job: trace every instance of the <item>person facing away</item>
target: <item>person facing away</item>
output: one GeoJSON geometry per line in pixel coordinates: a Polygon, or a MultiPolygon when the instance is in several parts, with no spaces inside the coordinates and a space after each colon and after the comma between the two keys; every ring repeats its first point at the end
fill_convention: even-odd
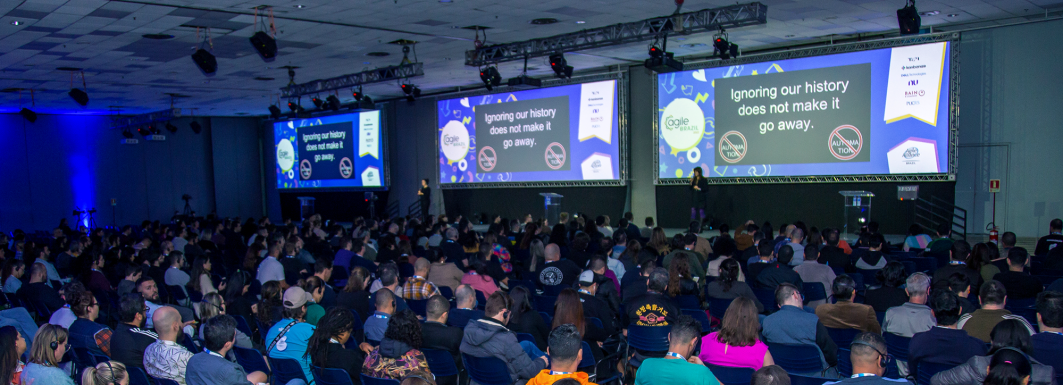
{"type": "Polygon", "coordinates": [[[364,351],[372,350],[372,346],[364,342],[359,345],[359,349],[348,349],[344,346],[352,337],[353,331],[357,329],[355,316],[350,310],[342,307],[333,307],[320,320],[308,342],[307,353],[311,360],[312,365],[320,368],[343,369],[350,378],[353,384],[360,380],[361,366],[365,358],[364,351]]]}
{"type": "Polygon", "coordinates": [[[830,337],[826,328],[816,315],[803,310],[803,297],[797,287],[791,284],[782,284],[775,290],[775,300],[780,309],[762,320],[762,334],[767,344],[778,343],[812,345],[817,346],[822,354],[824,368],[837,365],[837,346],[830,337]]]}
{"type": "Polygon", "coordinates": [[[496,292],[487,299],[484,318],[472,321],[465,327],[463,339],[459,350],[464,354],[476,357],[493,357],[502,360],[506,365],[509,376],[514,382],[533,378],[547,366],[547,359],[546,355],[534,360],[526,351],[530,349],[524,345],[535,345],[529,341],[518,342],[514,333],[505,328],[511,316],[512,301],[504,292],[496,292]]]}
{"type": "Polygon", "coordinates": [[[846,274],[838,275],[832,284],[831,290],[834,298],[838,301],[834,304],[824,304],[817,307],[815,313],[825,327],[837,329],[856,329],[863,332],[880,333],[881,327],[878,322],[874,309],[867,305],[853,302],[856,295],[856,288],[854,280],[846,274]]]}
{"type": "Polygon", "coordinates": [[[1063,293],[1052,291],[1046,291],[1038,295],[1036,303],[1038,328],[1041,332],[1031,336],[1031,342],[1034,356],[1040,361],[1053,367],[1057,373],[1063,373],[1063,293]]]}
{"type": "Polygon", "coordinates": [[[787,372],[778,365],[767,365],[755,371],[751,380],[751,385],[790,385],[791,381],[787,372]]]}
{"type": "Polygon", "coordinates": [[[910,377],[918,378],[919,365],[924,362],[936,363],[952,367],[958,366],[976,355],[985,355],[986,348],[984,343],[979,339],[969,336],[966,331],[957,328],[956,324],[960,317],[962,308],[958,297],[954,292],[946,290],[937,290],[931,295],[930,302],[931,311],[936,320],[936,325],[929,330],[913,335],[909,345],[908,359],[907,363],[910,377]]]}
{"type": "Polygon", "coordinates": [[[1063,243],[1063,220],[1056,218],[1049,222],[1049,234],[1040,238],[1037,242],[1034,254],[1039,256],[1048,254],[1049,252],[1063,243]]]}
{"type": "Polygon", "coordinates": [[[550,368],[541,371],[527,382],[528,385],[551,385],[562,379],[568,378],[576,380],[580,385],[595,385],[589,381],[588,373],[576,371],[583,357],[582,344],[579,331],[574,324],[562,324],[550,332],[547,351],[550,357],[550,368]]]}
{"type": "Polygon", "coordinates": [[[870,384],[892,385],[903,384],[912,385],[909,381],[902,379],[891,379],[882,377],[886,371],[886,367],[889,363],[885,341],[882,336],[876,333],[865,333],[857,334],[850,347],[851,351],[850,356],[852,364],[852,374],[850,378],[832,382],[827,382],[823,385],[832,385],[839,384],[843,385],[870,384]]]}
{"type": "Polygon", "coordinates": [[[455,300],[458,307],[451,311],[447,321],[448,325],[464,329],[469,322],[483,318],[484,314],[482,310],[476,309],[477,305],[476,290],[468,285],[460,285],[455,293],[455,300]]]}
{"type": "Polygon", "coordinates": [[[186,383],[186,372],[188,361],[194,354],[176,342],[178,338],[183,338],[181,317],[177,310],[168,306],[163,306],[156,310],[152,316],[154,327],[160,339],[148,346],[144,353],[144,367],[147,374],[153,377],[173,380],[182,385],[186,383]]]}
{"type": "Polygon", "coordinates": [[[1035,298],[1044,288],[1041,282],[1033,277],[1028,273],[1024,272],[1028,259],[1028,255],[1026,249],[1021,247],[1014,247],[1009,250],[1007,257],[1008,271],[1002,272],[995,275],[993,279],[1002,283],[1010,296],[1013,300],[1020,299],[1028,299],[1035,298]]]}
{"type": "Polygon", "coordinates": [[[740,297],[734,300],[727,309],[723,318],[721,329],[702,338],[699,358],[704,362],[715,365],[731,367],[745,367],[757,370],[764,366],[769,366],[775,364],[766,344],[759,340],[759,332],[760,325],[758,321],[757,310],[751,299],[740,297]]]}
{"type": "Polygon", "coordinates": [[[232,316],[222,314],[207,319],[203,325],[204,351],[193,355],[188,361],[186,372],[186,382],[190,385],[239,384],[257,384],[267,381],[267,375],[260,371],[248,373],[239,365],[225,358],[226,354],[235,346],[237,322],[232,316]]]}
{"type": "MultiPolygon", "coordinates": [[[[991,332],[992,344],[986,356],[974,356],[963,364],[954,368],[937,373],[931,379],[931,385],[957,385],[977,383],[984,383],[987,379],[987,367],[990,367],[993,356],[1003,351],[1011,350],[1027,357],[1033,352],[1030,343],[1030,334],[1026,326],[1017,320],[1004,320],[997,324],[991,332]]],[[[1055,384],[1055,372],[1051,366],[1045,365],[1030,357],[1031,369],[1029,383],[1039,385],[1055,384]]]]}
{"type": "Polygon", "coordinates": [[[688,315],[681,315],[672,323],[672,327],[668,335],[669,348],[664,358],[646,358],[641,364],[635,376],[635,385],[672,385],[679,384],[702,385],[720,385],[719,380],[714,375],[695,354],[694,348],[700,336],[701,324],[688,315]]]}
{"type": "MultiPolygon", "coordinates": [[[[428,299],[426,306],[427,321],[421,325],[422,333],[422,349],[432,349],[450,353],[457,366],[461,369],[460,345],[464,334],[463,329],[446,325],[451,310],[449,301],[441,295],[437,295],[428,299]]],[[[437,377],[438,382],[451,384],[456,383],[457,378],[444,380],[437,377]]]]}
{"type": "Polygon", "coordinates": [[[908,277],[905,290],[909,298],[907,302],[899,306],[888,309],[885,316],[883,328],[885,332],[892,333],[904,337],[911,337],[915,334],[929,330],[936,324],[932,310],[926,305],[930,291],[930,278],[920,271],[908,277]]]}
{"type": "Polygon", "coordinates": [[[979,300],[982,308],[961,317],[957,326],[966,331],[972,336],[980,339],[987,343],[992,342],[990,333],[998,323],[1004,320],[1016,320],[1020,322],[1026,327],[1030,334],[1034,333],[1033,329],[1022,316],[1013,314],[1005,308],[1007,299],[1007,291],[999,281],[989,281],[982,285],[979,292],[979,300]]]}

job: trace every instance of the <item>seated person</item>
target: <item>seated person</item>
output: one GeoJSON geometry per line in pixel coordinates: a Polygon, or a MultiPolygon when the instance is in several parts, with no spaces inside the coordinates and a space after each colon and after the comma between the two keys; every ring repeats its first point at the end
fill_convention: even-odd
{"type": "Polygon", "coordinates": [[[59,292],[60,297],[65,301],[66,305],[52,313],[49,319],[48,323],[54,325],[60,326],[66,329],[78,318],[71,309],[71,306],[79,301],[81,297],[81,292],[86,290],[83,284],[77,280],[64,284],[61,288],[59,292]]]}
{"type": "Polygon", "coordinates": [[[154,319],[153,324],[159,339],[148,347],[144,353],[144,369],[150,377],[173,380],[182,385],[185,384],[187,364],[189,360],[194,354],[176,342],[178,338],[183,338],[181,317],[177,310],[168,306],[164,306],[157,309],[152,316],[154,319]]]}
{"type": "Polygon", "coordinates": [[[126,367],[123,363],[116,361],[102,362],[93,367],[88,367],[83,370],[81,377],[81,385],[101,385],[124,384],[128,385],[130,379],[126,367]]]}
{"type": "Polygon", "coordinates": [[[740,280],[741,269],[738,261],[731,258],[726,258],[720,264],[717,272],[718,278],[708,283],[705,288],[706,297],[710,299],[733,299],[741,297],[751,300],[755,305],[757,312],[760,313],[764,311],[763,306],[756,297],[749,285],[740,280]]]}
{"type": "Polygon", "coordinates": [[[1042,283],[1024,271],[1028,260],[1027,250],[1021,247],[1013,247],[1008,252],[1007,259],[1008,271],[998,273],[992,279],[1001,282],[1012,299],[1026,299],[1035,298],[1044,288],[1042,283]]]}
{"type": "Polygon", "coordinates": [[[759,287],[770,288],[775,288],[782,283],[789,283],[802,288],[803,282],[799,274],[795,272],[790,264],[794,255],[793,247],[786,245],[782,245],[778,250],[776,257],[776,261],[767,265],[760,273],[756,275],[756,282],[759,287]]]}
{"type": "Polygon", "coordinates": [[[95,322],[99,314],[99,304],[91,291],[82,291],[78,300],[72,307],[73,312],[78,318],[70,325],[69,330],[71,337],[72,347],[85,348],[94,353],[110,356],[112,330],[105,325],[95,322]],[[89,341],[94,341],[88,346],[80,346],[89,341]]]}
{"type": "Polygon", "coordinates": [[[844,385],[857,384],[871,384],[894,385],[901,383],[912,384],[903,380],[890,379],[882,377],[886,370],[886,365],[888,364],[885,341],[882,336],[877,333],[862,332],[855,337],[851,346],[852,377],[838,381],[825,383],[824,385],[840,384],[844,385]]]}
{"type": "Polygon", "coordinates": [[[863,270],[878,270],[883,268],[888,262],[881,251],[885,243],[884,237],[880,234],[872,234],[869,238],[869,249],[868,253],[861,256],[854,264],[855,268],[863,270]]]}
{"type": "MultiPolygon", "coordinates": [[[[1030,342],[1030,335],[1025,324],[1017,320],[1009,319],[1000,321],[991,331],[992,345],[988,352],[988,356],[974,356],[958,367],[935,374],[931,380],[931,385],[953,385],[982,384],[986,381],[987,371],[993,355],[1006,350],[1016,350],[1027,356],[1032,353],[1030,342]]],[[[1028,384],[1035,385],[1047,385],[1055,383],[1055,372],[1052,367],[1031,359],[1032,369],[1028,384]]]]}
{"type": "Polygon", "coordinates": [[[29,284],[24,286],[19,290],[19,294],[27,300],[34,303],[39,306],[43,305],[48,312],[54,312],[62,308],[66,304],[55,289],[49,285],[47,274],[47,269],[44,264],[34,263],[30,270],[30,275],[29,284]]]}
{"type": "Polygon", "coordinates": [[[985,355],[985,344],[979,339],[969,336],[966,331],[957,328],[956,324],[960,317],[961,308],[958,295],[948,290],[937,290],[931,296],[930,303],[931,311],[936,320],[937,325],[926,332],[918,333],[913,336],[910,342],[907,362],[910,376],[917,378],[919,364],[923,362],[930,362],[955,367],[965,362],[975,355],[985,355]]]}
{"type": "Polygon", "coordinates": [[[631,325],[646,326],[668,326],[680,313],[678,308],[667,294],[669,275],[666,269],[658,267],[653,270],[647,279],[647,292],[625,303],[626,313],[622,314],[621,323],[626,327],[631,325]]]}
{"type": "Polygon", "coordinates": [[[720,330],[709,334],[701,339],[701,350],[698,356],[703,362],[719,366],[751,368],[757,370],[764,366],[774,365],[774,361],[766,345],[759,340],[759,324],[756,308],[751,300],[740,296],[732,302],[725,312],[720,330]]]}
{"type": "Polygon", "coordinates": [[[308,342],[308,350],[313,366],[322,368],[343,369],[348,375],[353,383],[360,382],[361,364],[365,359],[364,351],[372,350],[372,346],[364,342],[360,344],[360,349],[346,349],[345,345],[352,336],[353,331],[356,327],[354,315],[348,309],[340,307],[333,307],[320,320],[308,342]]]}
{"type": "Polygon", "coordinates": [[[448,325],[464,329],[469,321],[481,319],[484,315],[483,311],[476,309],[477,305],[476,292],[472,286],[466,285],[460,285],[455,293],[455,299],[457,307],[450,312],[447,322],[448,325]]]}
{"type": "Polygon", "coordinates": [[[310,359],[307,355],[307,344],[314,331],[314,326],[306,322],[309,295],[301,287],[293,286],[286,289],[282,297],[283,309],[283,318],[268,330],[264,339],[267,346],[266,355],[271,358],[278,359],[290,359],[298,362],[308,382],[313,383],[314,379],[310,367],[310,359]]]}
{"type": "Polygon", "coordinates": [[[981,308],[961,317],[957,325],[971,336],[982,340],[987,343],[991,342],[990,333],[998,322],[1009,319],[1019,321],[1026,327],[1030,334],[1034,333],[1033,329],[1022,316],[1013,314],[1009,310],[1005,309],[1007,297],[1006,288],[999,282],[994,280],[985,283],[980,287],[979,298],[981,308]]]}
{"type": "Polygon", "coordinates": [[[530,379],[534,377],[547,366],[547,357],[543,355],[533,359],[529,353],[538,350],[531,341],[518,342],[515,335],[506,328],[511,316],[512,301],[504,292],[497,292],[488,297],[485,309],[485,318],[472,321],[465,327],[464,334],[460,349],[461,353],[476,357],[495,357],[506,363],[508,373],[514,382],[530,379]]]}
{"type": "Polygon", "coordinates": [[[788,373],[778,365],[771,365],[769,366],[765,366],[755,371],[751,380],[751,385],[790,385],[791,383],[788,373]]]}
{"type": "Polygon", "coordinates": [[[886,313],[883,324],[885,332],[909,338],[915,334],[930,330],[936,324],[932,311],[926,304],[930,290],[931,279],[921,271],[913,274],[907,279],[906,292],[909,297],[909,301],[900,306],[890,308],[886,313]]]}
{"type": "MultiPolygon", "coordinates": [[[[427,321],[421,325],[422,333],[422,348],[427,349],[432,349],[451,353],[456,365],[461,369],[460,345],[464,334],[463,329],[446,325],[447,319],[450,312],[450,302],[441,295],[435,295],[428,299],[426,306],[427,321]]],[[[457,378],[436,377],[437,382],[441,385],[456,384],[457,378]]]]}
{"type": "Polygon", "coordinates": [[[1052,291],[1047,291],[1039,294],[1036,304],[1037,312],[1037,320],[1040,332],[1030,337],[1035,356],[1043,362],[1053,366],[1057,373],[1063,373],[1063,293],[1052,291]]]}
{"type": "Polygon", "coordinates": [[[856,295],[855,281],[845,273],[836,277],[831,287],[832,293],[837,302],[833,304],[824,304],[816,308],[816,314],[825,327],[837,329],[856,329],[864,332],[881,333],[881,328],[878,322],[874,309],[867,305],[853,302],[856,295]]]}
{"type": "Polygon", "coordinates": [[[385,334],[379,346],[370,351],[362,366],[362,375],[378,378],[386,378],[400,380],[412,372],[419,371],[431,374],[426,358],[420,350],[422,339],[420,324],[415,313],[409,309],[396,313],[389,321],[385,334]]]}
{"type": "Polygon", "coordinates": [[[139,293],[131,293],[122,297],[119,302],[119,321],[112,335],[111,342],[112,347],[110,358],[115,361],[128,363],[127,367],[134,367],[143,370],[143,356],[148,346],[156,342],[158,335],[153,331],[142,328],[146,318],[145,301],[139,293]]]}
{"type": "Polygon", "coordinates": [[[775,298],[780,310],[764,318],[762,325],[762,334],[767,344],[776,343],[812,345],[819,347],[824,359],[824,368],[837,365],[837,346],[830,337],[827,330],[816,315],[803,310],[803,299],[799,289],[791,284],[782,284],[775,290],[775,298]]]}
{"type": "Polygon", "coordinates": [[[713,374],[695,354],[694,348],[700,336],[701,324],[688,315],[682,315],[675,318],[671,325],[671,329],[668,336],[669,350],[664,358],[646,358],[641,364],[635,376],[635,385],[721,385],[713,374]]]}
{"type": "Polygon", "coordinates": [[[595,384],[590,382],[588,374],[577,370],[583,356],[580,334],[575,325],[571,324],[564,324],[557,327],[550,333],[547,351],[550,357],[550,370],[544,369],[526,383],[530,385],[550,385],[566,378],[575,379],[580,385],[595,384]]]}
{"type": "Polygon", "coordinates": [[[864,303],[870,306],[878,313],[884,313],[890,308],[902,305],[908,301],[908,296],[904,288],[906,281],[904,266],[901,262],[893,261],[886,264],[884,268],[876,272],[877,281],[883,283],[880,287],[872,289],[868,289],[865,294],[864,303]]]}
{"type": "Polygon", "coordinates": [[[61,385],[75,385],[67,371],[60,368],[60,363],[68,349],[68,333],[66,329],[60,326],[52,324],[45,324],[40,327],[33,339],[29,353],[28,361],[19,375],[19,383],[28,385],[32,382],[36,384],[61,385]]]}
{"type": "Polygon", "coordinates": [[[222,314],[206,320],[202,327],[204,338],[203,343],[204,351],[193,355],[188,361],[186,372],[186,382],[190,385],[237,384],[256,384],[266,382],[268,378],[265,373],[258,371],[249,374],[239,365],[225,358],[226,354],[235,347],[237,322],[233,317],[222,314]]]}
{"type": "Polygon", "coordinates": [[[367,340],[377,343],[382,340],[387,329],[390,318],[396,311],[395,295],[388,289],[380,289],[375,294],[375,300],[376,310],[373,315],[366,319],[364,325],[364,333],[367,340]]]}

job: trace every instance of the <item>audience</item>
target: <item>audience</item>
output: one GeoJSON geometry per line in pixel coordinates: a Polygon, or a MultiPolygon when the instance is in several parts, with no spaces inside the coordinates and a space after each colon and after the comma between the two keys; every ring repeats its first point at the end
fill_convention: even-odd
{"type": "Polygon", "coordinates": [[[869,249],[867,253],[860,256],[860,258],[855,262],[854,267],[861,270],[878,270],[884,268],[888,261],[883,255],[882,249],[886,242],[884,238],[881,234],[872,234],[868,240],[869,249]]]}
{"type": "Polygon", "coordinates": [[[22,286],[21,278],[23,277],[25,270],[25,264],[20,260],[12,258],[6,260],[3,265],[2,271],[0,271],[0,279],[3,283],[2,288],[3,292],[7,294],[16,294],[22,286]]]}
{"type": "MultiPolygon", "coordinates": [[[[578,291],[579,299],[582,304],[585,317],[590,318],[596,318],[602,322],[603,332],[607,335],[614,335],[618,330],[618,314],[612,310],[609,304],[597,295],[601,287],[596,278],[597,274],[590,270],[582,272],[579,278],[578,291]]],[[[610,283],[606,282],[605,286],[607,290],[610,283]]],[[[595,260],[591,260],[593,265],[595,260]]]]}
{"type": "Polygon", "coordinates": [[[428,271],[427,280],[438,287],[447,287],[451,289],[451,293],[455,293],[462,280],[464,273],[459,267],[449,261],[446,255],[440,251],[434,250],[427,250],[428,259],[432,262],[428,271]]]}
{"type": "Polygon", "coordinates": [[[904,266],[899,262],[891,261],[875,274],[878,280],[882,285],[877,288],[866,290],[864,303],[872,307],[878,313],[885,313],[888,309],[905,304],[908,300],[908,295],[906,291],[903,287],[906,283],[904,266]]]}
{"type": "Polygon", "coordinates": [[[157,378],[173,380],[182,385],[186,383],[186,372],[188,361],[195,354],[177,342],[179,338],[183,339],[181,317],[177,310],[169,306],[162,306],[152,314],[154,328],[158,336],[158,340],[147,347],[144,353],[144,368],[148,375],[157,378]]]}
{"type": "Polygon", "coordinates": [[[464,334],[460,348],[461,353],[476,357],[492,357],[497,358],[505,362],[510,378],[515,382],[520,381],[525,381],[534,377],[547,366],[548,360],[544,354],[529,341],[518,342],[515,335],[506,328],[512,314],[512,302],[506,294],[501,292],[496,292],[487,299],[484,318],[471,321],[464,329],[464,334]],[[538,357],[533,359],[532,354],[538,357]]]}
{"type": "Polygon", "coordinates": [[[477,309],[478,305],[476,295],[476,290],[468,285],[460,285],[455,293],[455,302],[457,306],[454,310],[452,310],[447,323],[449,325],[464,329],[469,321],[477,320],[483,318],[484,314],[482,310],[477,309]]]}
{"type": "Polygon", "coordinates": [[[202,326],[203,342],[204,351],[195,354],[188,360],[186,372],[186,382],[190,385],[237,384],[255,384],[267,382],[267,374],[257,371],[249,374],[239,365],[226,359],[227,354],[236,344],[236,320],[230,316],[222,314],[207,319],[202,326]]]}
{"type": "Polygon", "coordinates": [[[706,297],[713,299],[725,299],[746,298],[750,300],[754,303],[758,313],[764,312],[764,308],[747,283],[739,280],[741,269],[738,261],[728,258],[721,263],[717,272],[718,278],[705,285],[705,289],[706,297]]]}
{"type": "Polygon", "coordinates": [[[125,294],[120,300],[118,312],[119,321],[111,337],[111,359],[120,362],[127,363],[127,367],[135,367],[143,370],[143,357],[147,348],[158,340],[158,334],[148,329],[142,329],[146,318],[147,310],[143,297],[137,293],[125,294]]]}
{"type": "MultiPolygon", "coordinates": [[[[940,267],[934,272],[933,281],[933,287],[936,289],[942,289],[948,287],[948,280],[951,275],[955,273],[960,273],[965,275],[968,279],[972,287],[981,287],[982,280],[980,272],[968,267],[965,261],[968,259],[970,247],[967,242],[962,240],[951,243],[949,254],[951,259],[946,266],[940,267]]],[[[934,242],[944,242],[939,239],[934,242]]]]}
{"type": "Polygon", "coordinates": [[[1047,364],[1052,365],[1057,373],[1063,373],[1063,324],[1063,293],[1052,291],[1046,291],[1038,295],[1036,304],[1038,329],[1040,332],[1031,336],[1031,342],[1034,355],[1047,364]]]}
{"type": "MultiPolygon", "coordinates": [[[[825,293],[829,290],[834,280],[837,276],[833,269],[826,265],[827,261],[823,258],[819,256],[819,244],[811,244],[799,248],[803,250],[804,261],[794,267],[794,271],[798,273],[804,283],[820,283],[825,293]]],[[[828,302],[825,300],[810,301],[808,305],[813,308],[828,302]]],[[[798,246],[794,246],[796,251],[798,246]]]]}
{"type": "Polygon", "coordinates": [[[971,293],[971,286],[969,280],[966,275],[959,273],[954,273],[950,277],[948,290],[954,292],[959,298],[961,309],[961,315],[970,313],[977,309],[975,306],[968,298],[971,293]]]}
{"type": "Polygon", "coordinates": [[[0,330],[0,357],[0,380],[5,384],[20,384],[20,376],[24,366],[21,358],[27,349],[27,342],[14,326],[2,326],[0,330]]]}
{"type": "Polygon", "coordinates": [[[993,278],[993,280],[1000,282],[1005,288],[1011,300],[1029,299],[1034,298],[1045,289],[1040,281],[1024,271],[1027,265],[1028,257],[1026,249],[1021,247],[1015,247],[1010,249],[1007,255],[1007,259],[1008,271],[998,273],[993,278]]]}
{"type": "Polygon", "coordinates": [[[776,343],[810,345],[817,346],[822,353],[824,369],[837,365],[837,347],[830,337],[826,328],[816,315],[803,310],[803,299],[799,289],[791,284],[781,284],[775,291],[775,300],[780,309],[762,320],[762,334],[768,344],[776,343]]]}
{"type": "MultiPolygon", "coordinates": [[[[460,347],[463,336],[463,329],[446,325],[450,310],[450,302],[440,294],[428,299],[426,306],[427,320],[421,325],[422,333],[422,348],[449,352],[457,366],[461,367],[460,347]]],[[[443,379],[437,378],[441,383],[456,384],[456,379],[444,381],[443,379]]]]}
{"type": "Polygon", "coordinates": [[[917,333],[921,333],[930,330],[936,323],[932,310],[926,305],[930,291],[930,278],[920,271],[913,274],[907,279],[905,291],[909,298],[908,302],[896,307],[890,308],[886,313],[883,324],[884,332],[906,337],[911,337],[917,333]]]}
{"type": "Polygon", "coordinates": [[[669,277],[667,270],[658,267],[652,270],[646,282],[647,289],[645,293],[626,302],[626,313],[622,314],[622,324],[625,328],[630,325],[647,326],[668,326],[680,313],[679,309],[667,294],[669,277]]]}
{"type": "Polygon", "coordinates": [[[925,362],[946,365],[952,367],[962,364],[974,356],[985,355],[986,348],[984,342],[968,335],[966,331],[957,328],[956,324],[961,316],[961,308],[958,295],[947,290],[937,290],[931,295],[930,304],[932,314],[936,320],[936,325],[927,331],[913,335],[909,345],[908,358],[907,364],[909,375],[918,379],[918,364],[925,362]]]}
{"type": "Polygon", "coordinates": [[[825,327],[836,329],[854,329],[864,332],[881,334],[881,327],[877,319],[874,309],[867,305],[853,302],[856,296],[856,288],[854,280],[848,275],[843,274],[836,277],[831,287],[832,295],[837,302],[833,304],[823,304],[815,309],[815,314],[825,327]]]}
{"type": "Polygon", "coordinates": [[[534,308],[531,303],[532,300],[530,291],[524,286],[516,286],[510,292],[510,296],[512,303],[512,309],[513,313],[507,326],[512,331],[516,333],[523,333],[532,336],[536,346],[541,349],[546,348],[547,339],[551,329],[540,314],[534,308]]]}
{"type": "Polygon", "coordinates": [[[538,285],[543,288],[552,286],[561,285],[564,287],[571,287],[583,270],[575,263],[568,259],[561,259],[560,247],[555,243],[551,243],[545,246],[545,264],[537,271],[533,273],[537,278],[538,285]]]}
{"type": "Polygon", "coordinates": [[[824,385],[845,384],[887,384],[894,385],[899,382],[907,382],[884,378],[887,364],[888,365],[886,344],[882,336],[877,333],[864,332],[857,335],[852,342],[850,357],[852,365],[852,377],[838,381],[824,383],[824,385]]]}
{"type": "Polygon", "coordinates": [[[790,263],[794,255],[794,249],[789,245],[782,245],[778,250],[776,256],[776,261],[772,263],[768,263],[756,276],[756,283],[761,287],[774,289],[783,283],[789,283],[802,288],[803,282],[799,274],[794,271],[790,263]]]}
{"type": "Polygon", "coordinates": [[[836,273],[853,272],[848,253],[840,246],[844,245],[840,239],[839,230],[827,228],[823,230],[823,237],[826,244],[820,251],[820,258],[824,260],[828,266],[832,268],[836,273]]]}
{"type": "Polygon", "coordinates": [[[670,331],[668,335],[669,347],[666,356],[662,358],[646,358],[639,367],[635,377],[635,385],[673,385],[680,384],[703,385],[721,385],[714,375],[694,353],[695,347],[700,337],[701,324],[690,316],[680,315],[672,322],[670,331]]]}
{"type": "MultiPolygon", "coordinates": [[[[313,366],[323,368],[342,369],[346,371],[350,378],[352,383],[360,383],[361,364],[365,358],[363,350],[371,350],[369,346],[359,349],[346,349],[345,345],[351,339],[356,328],[354,315],[347,309],[342,307],[333,307],[320,319],[307,344],[307,353],[310,357],[313,366]]],[[[368,344],[362,342],[363,346],[368,344]]]]}
{"type": "MultiPolygon", "coordinates": [[[[199,319],[203,320],[207,320],[219,315],[226,315],[228,314],[225,302],[218,293],[212,293],[205,296],[200,303],[199,319]]],[[[235,331],[236,346],[250,349],[254,347],[250,337],[240,330],[235,331]]],[[[205,330],[200,327],[198,335],[200,340],[205,339],[205,330]]]]}
{"type": "Polygon", "coordinates": [[[1045,255],[1063,243],[1063,220],[1057,218],[1050,221],[1049,226],[1049,234],[1039,238],[1036,245],[1034,255],[1045,255]]]}
{"type": "Polygon", "coordinates": [[[336,301],[337,305],[356,311],[359,317],[366,317],[370,315],[370,294],[367,289],[371,278],[365,268],[358,266],[351,269],[348,279],[344,288],[337,296],[336,301]]]}
{"type": "Polygon", "coordinates": [[[325,313],[325,308],[318,303],[323,299],[325,288],[325,283],[320,277],[312,276],[303,281],[301,288],[307,296],[307,312],[306,321],[312,325],[316,325],[318,321],[325,313]]]}
{"type": "Polygon", "coordinates": [[[61,326],[50,324],[45,324],[39,328],[32,342],[27,363],[21,372],[20,383],[29,385],[32,380],[34,384],[63,385],[75,385],[70,375],[65,370],[60,368],[60,363],[69,347],[67,330],[61,326]]]}
{"type": "Polygon", "coordinates": [[[404,285],[402,290],[404,299],[417,300],[426,300],[431,297],[440,293],[435,284],[426,279],[430,274],[431,264],[426,258],[418,258],[414,264],[414,274],[404,285]]]}
{"type": "Polygon", "coordinates": [[[969,314],[963,315],[958,322],[957,326],[973,337],[978,338],[987,343],[992,342],[990,333],[998,323],[1004,320],[1016,320],[1026,327],[1030,335],[1035,331],[1024,318],[1005,309],[1007,293],[1003,285],[997,281],[989,281],[982,285],[979,292],[979,300],[982,307],[969,314]]]}
{"type": "Polygon", "coordinates": [[[42,264],[38,263],[34,263],[30,270],[30,274],[29,283],[21,288],[18,295],[35,304],[35,306],[42,306],[49,312],[54,312],[65,306],[65,303],[56,290],[49,286],[46,267],[42,264]]]}
{"type": "Polygon", "coordinates": [[[92,353],[110,356],[112,330],[105,325],[94,322],[98,317],[100,308],[99,304],[91,291],[82,291],[77,301],[71,307],[74,313],[78,318],[72,323],[68,329],[74,347],[87,349],[92,353]]]}
{"type": "Polygon", "coordinates": [[[373,314],[365,320],[364,327],[365,338],[378,344],[383,338],[390,320],[391,316],[397,312],[396,301],[396,297],[390,290],[385,288],[374,293],[376,310],[373,314]]]}
{"type": "Polygon", "coordinates": [[[396,303],[396,307],[395,311],[400,311],[408,309],[407,303],[402,298],[402,287],[399,283],[400,275],[397,265],[393,262],[388,262],[381,265],[377,268],[379,279],[369,288],[373,295],[373,302],[378,294],[380,289],[384,288],[389,289],[393,295],[393,299],[396,303]]]}
{"type": "Polygon", "coordinates": [[[306,355],[308,342],[314,332],[314,326],[306,322],[307,305],[308,301],[307,293],[299,287],[291,287],[284,292],[283,299],[283,318],[269,329],[264,339],[267,345],[266,354],[269,358],[282,359],[291,359],[298,362],[307,380],[313,384],[314,376],[310,368],[309,359],[306,355]]]}
{"type": "Polygon", "coordinates": [[[257,305],[256,317],[260,323],[268,327],[280,321],[283,317],[283,313],[281,283],[280,281],[270,281],[261,286],[261,299],[257,305]]]}
{"type": "Polygon", "coordinates": [[[764,366],[775,365],[767,346],[759,340],[759,331],[760,325],[757,315],[757,310],[753,302],[749,298],[739,297],[732,302],[726,311],[719,331],[711,333],[701,339],[701,349],[698,356],[703,362],[721,366],[750,368],[757,370],[764,366]]]}
{"type": "MultiPolygon", "coordinates": [[[[1027,356],[1033,352],[1030,343],[1030,334],[1027,326],[1017,320],[1008,320],[1000,321],[991,331],[991,338],[992,346],[988,352],[988,356],[976,355],[958,367],[937,373],[932,377],[931,385],[964,385],[978,383],[984,383],[987,377],[987,368],[991,368],[992,357],[1002,351],[1012,351],[1022,356],[1027,356]]],[[[1038,385],[1047,385],[1055,383],[1055,376],[1053,368],[1031,359],[1032,370],[1029,375],[1029,384],[1038,385]]]]}
{"type": "Polygon", "coordinates": [[[554,328],[550,333],[547,351],[550,358],[550,369],[544,369],[528,381],[526,385],[546,385],[557,384],[560,380],[568,378],[576,380],[580,385],[594,384],[589,381],[588,373],[577,371],[583,356],[580,333],[576,326],[571,324],[563,324],[554,328]]]}

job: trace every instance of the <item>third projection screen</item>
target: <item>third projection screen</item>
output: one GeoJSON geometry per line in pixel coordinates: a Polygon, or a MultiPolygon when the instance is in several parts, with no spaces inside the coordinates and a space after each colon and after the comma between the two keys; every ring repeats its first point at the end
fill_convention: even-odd
{"type": "Polygon", "coordinates": [[[949,43],[935,43],[662,74],[658,75],[659,135],[659,178],[688,178],[695,167],[701,167],[707,177],[805,176],[818,175],[935,174],[948,172],[949,131],[948,110],[949,80],[949,43]]]}
{"type": "Polygon", "coordinates": [[[614,180],[619,178],[619,142],[616,80],[603,81],[437,101],[438,111],[440,179],[443,184],[548,181],[614,180]]]}

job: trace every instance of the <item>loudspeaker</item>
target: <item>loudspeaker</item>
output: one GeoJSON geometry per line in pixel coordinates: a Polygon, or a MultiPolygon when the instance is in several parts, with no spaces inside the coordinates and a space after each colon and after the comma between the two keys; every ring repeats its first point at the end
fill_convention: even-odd
{"type": "Polygon", "coordinates": [[[22,108],[19,113],[24,118],[31,123],[35,123],[37,119],[37,114],[33,111],[26,108],[22,108]]]}
{"type": "Polygon", "coordinates": [[[197,66],[203,73],[207,75],[216,73],[217,67],[217,61],[214,55],[202,48],[196,51],[191,57],[197,66]]]}
{"type": "Polygon", "coordinates": [[[921,18],[914,4],[914,1],[909,1],[905,7],[897,10],[898,23],[901,36],[904,35],[918,34],[921,26],[921,18]]]}
{"type": "Polygon", "coordinates": [[[276,40],[263,31],[259,31],[254,34],[249,39],[252,45],[259,54],[264,60],[269,60],[273,59],[277,56],[278,50],[276,40]]]}
{"type": "Polygon", "coordinates": [[[89,100],[88,96],[86,92],[76,88],[73,88],[69,91],[68,95],[77,102],[80,106],[86,106],[89,100]]]}

